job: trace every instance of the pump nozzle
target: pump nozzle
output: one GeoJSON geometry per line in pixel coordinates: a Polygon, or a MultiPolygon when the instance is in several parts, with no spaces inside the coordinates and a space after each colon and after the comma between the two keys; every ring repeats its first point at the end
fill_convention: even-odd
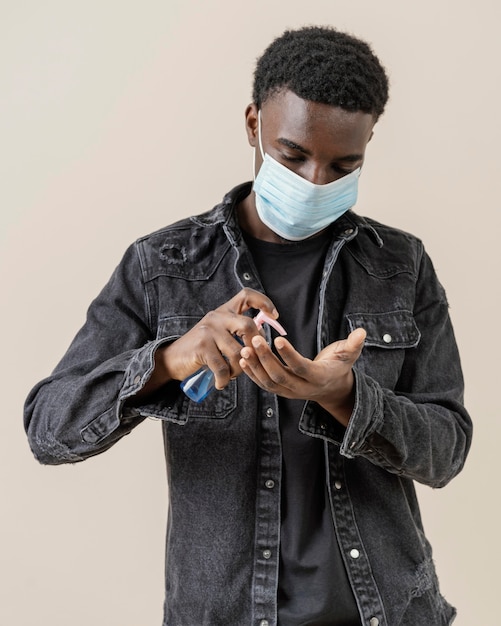
{"type": "Polygon", "coordinates": [[[259,312],[253,319],[258,329],[261,329],[264,323],[268,324],[272,327],[282,336],[288,335],[287,333],[281,324],[276,320],[272,318],[265,313],[261,309],[259,312]]]}

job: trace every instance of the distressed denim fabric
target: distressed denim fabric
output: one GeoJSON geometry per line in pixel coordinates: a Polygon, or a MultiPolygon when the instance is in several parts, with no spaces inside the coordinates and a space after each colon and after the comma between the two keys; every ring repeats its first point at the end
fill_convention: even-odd
{"type": "MultiPolygon", "coordinates": [[[[249,183],[232,190],[213,211],[179,222],[132,244],[106,286],[89,308],[87,320],[54,372],[33,389],[25,404],[25,425],[32,450],[40,463],[74,463],[105,451],[147,417],[162,419],[170,498],[167,540],[165,626],[242,625],[274,626],[277,622],[276,596],[279,564],[281,452],[277,398],[242,376],[196,405],[180,391],[178,382],[171,382],[137,407],[130,402],[150,377],[156,348],[183,335],[207,312],[225,302],[243,287],[262,288],[235,217],[234,205],[251,191],[249,183]]],[[[366,346],[355,368],[356,404],[347,430],[312,402],[306,403],[298,427],[303,434],[323,440],[333,523],[364,626],[440,626],[452,623],[456,611],[440,595],[430,547],[423,530],[413,481],[436,487],[444,486],[462,469],[471,441],[472,423],[463,406],[463,380],[446,297],[419,239],[349,212],[336,222],[321,284],[318,329],[318,350],[359,326],[367,330],[366,346]]]]}

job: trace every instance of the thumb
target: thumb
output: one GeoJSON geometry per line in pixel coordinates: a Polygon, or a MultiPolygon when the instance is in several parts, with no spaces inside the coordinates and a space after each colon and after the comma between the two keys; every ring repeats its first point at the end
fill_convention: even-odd
{"type": "Polygon", "coordinates": [[[332,344],[334,356],[338,360],[355,362],[360,356],[366,336],[366,331],[361,328],[357,328],[349,334],[347,338],[343,340],[340,340],[332,344]]]}
{"type": "Polygon", "coordinates": [[[349,334],[346,339],[335,343],[335,351],[337,359],[355,362],[359,357],[362,351],[367,332],[361,328],[357,328],[349,334]]]}
{"type": "Polygon", "coordinates": [[[348,335],[346,341],[346,349],[349,351],[360,354],[363,348],[364,342],[367,335],[366,331],[362,328],[357,328],[348,335]]]}

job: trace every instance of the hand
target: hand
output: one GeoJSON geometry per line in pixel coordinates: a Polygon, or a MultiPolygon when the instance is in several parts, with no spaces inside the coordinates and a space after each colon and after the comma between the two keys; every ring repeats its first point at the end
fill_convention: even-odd
{"type": "Polygon", "coordinates": [[[241,349],[240,367],[257,385],[282,397],[315,401],[345,426],[347,425],[353,409],[354,401],[354,379],[352,367],[361,353],[366,335],[365,331],[360,328],[350,333],[346,339],[335,342],[325,347],[312,361],[300,355],[284,337],[275,338],[274,345],[285,365],[275,356],[263,337],[256,335],[251,339],[251,345],[241,349]]]}
{"type": "Polygon", "coordinates": [[[143,395],[152,391],[170,380],[182,380],[196,371],[202,366],[207,365],[215,374],[215,385],[217,389],[223,389],[231,379],[242,373],[239,363],[242,344],[251,345],[252,337],[259,336],[259,332],[251,317],[242,315],[251,308],[261,309],[275,319],[279,316],[270,298],[252,289],[243,289],[230,300],[216,309],[208,313],[189,331],[182,337],[170,344],[157,350],[155,358],[155,372],[143,391],[143,395]],[[239,336],[241,343],[234,336],[239,336]]]}

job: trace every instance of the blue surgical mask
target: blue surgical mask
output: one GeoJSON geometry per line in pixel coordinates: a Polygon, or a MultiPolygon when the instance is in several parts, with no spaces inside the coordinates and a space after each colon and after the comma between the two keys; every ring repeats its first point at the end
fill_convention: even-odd
{"type": "Polygon", "coordinates": [[[254,182],[253,189],[255,193],[256,208],[260,219],[265,225],[282,238],[293,241],[303,240],[319,232],[335,221],[356,203],[358,191],[358,181],[361,167],[337,180],[327,184],[319,185],[306,180],[272,158],[269,154],[265,154],[262,147],[260,111],[258,117],[258,140],[263,162],[254,182]]]}

